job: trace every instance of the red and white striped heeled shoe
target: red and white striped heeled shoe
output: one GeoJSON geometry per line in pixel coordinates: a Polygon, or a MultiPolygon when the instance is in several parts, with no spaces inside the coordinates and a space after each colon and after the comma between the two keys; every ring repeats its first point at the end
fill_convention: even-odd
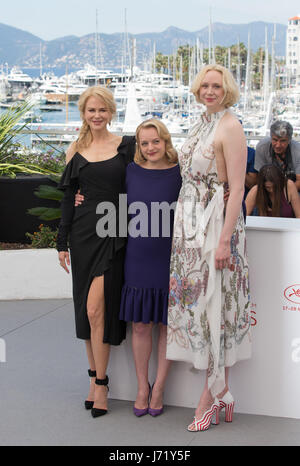
{"type": "Polygon", "coordinates": [[[235,405],[233,397],[229,391],[227,391],[224,396],[220,399],[219,398],[219,402],[220,412],[224,407],[225,409],[225,422],[231,422],[233,421],[234,403],[235,405]]]}
{"type": "Polygon", "coordinates": [[[193,423],[188,426],[188,431],[192,432],[203,431],[208,430],[211,424],[218,425],[219,423],[219,403],[217,398],[216,397],[211,407],[205,412],[201,418],[197,420],[195,416],[193,423]]]}

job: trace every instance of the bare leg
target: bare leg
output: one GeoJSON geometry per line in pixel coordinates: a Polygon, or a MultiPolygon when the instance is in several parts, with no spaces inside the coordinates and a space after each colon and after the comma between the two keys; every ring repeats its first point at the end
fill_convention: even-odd
{"type": "MultiPolygon", "coordinates": [[[[210,408],[214,401],[214,399],[209,389],[208,388],[208,376],[206,376],[206,380],[204,389],[201,396],[200,400],[195,413],[195,416],[197,420],[202,418],[203,414],[210,408]]],[[[228,390],[228,384],[229,370],[227,367],[225,370],[225,388],[218,396],[218,398],[222,398],[228,390]]]]}
{"type": "Polygon", "coordinates": [[[225,387],[223,391],[219,394],[218,393],[217,398],[221,399],[226,393],[229,389],[229,383],[228,385],[229,377],[229,368],[225,368],[225,387]]]}
{"type": "Polygon", "coordinates": [[[138,386],[138,391],[136,399],[135,406],[138,409],[146,409],[148,405],[149,388],[148,383],[148,370],[152,347],[152,330],[153,324],[133,323],[132,326],[132,346],[135,364],[138,386]]]}
{"type": "MultiPolygon", "coordinates": [[[[93,355],[91,340],[86,340],[85,342],[87,355],[89,363],[89,368],[93,371],[97,370],[96,369],[95,361],[93,355]]],[[[90,378],[90,388],[89,393],[87,399],[89,401],[94,401],[95,383],[95,378],[93,377],[94,378],[90,378]]]]}
{"type": "MultiPolygon", "coordinates": [[[[100,277],[95,277],[91,285],[87,302],[87,311],[91,329],[91,348],[96,370],[98,380],[99,379],[105,379],[109,359],[110,349],[110,345],[103,343],[104,329],[105,306],[104,293],[104,276],[100,277]]],[[[94,388],[94,408],[99,409],[107,409],[107,387],[95,385],[94,388]]]]}
{"type": "Polygon", "coordinates": [[[201,419],[201,418],[205,412],[209,409],[214,401],[214,399],[209,389],[208,388],[208,376],[206,372],[206,380],[204,389],[200,398],[199,404],[198,405],[196,409],[195,415],[196,419],[201,419]]]}
{"type": "Polygon", "coordinates": [[[158,364],[156,380],[153,388],[151,400],[151,409],[158,409],[162,408],[163,404],[163,394],[166,381],[171,364],[171,361],[166,359],[166,352],[167,330],[167,326],[159,323],[159,329],[158,352],[158,364]]]}
{"type": "MultiPolygon", "coordinates": [[[[210,409],[214,401],[214,400],[210,391],[208,388],[208,375],[206,375],[206,380],[204,389],[200,398],[200,399],[199,403],[195,412],[195,420],[199,420],[203,417],[204,413],[210,409]]],[[[194,423],[192,423],[188,428],[188,430],[192,431],[196,431],[197,429],[194,423]]]]}

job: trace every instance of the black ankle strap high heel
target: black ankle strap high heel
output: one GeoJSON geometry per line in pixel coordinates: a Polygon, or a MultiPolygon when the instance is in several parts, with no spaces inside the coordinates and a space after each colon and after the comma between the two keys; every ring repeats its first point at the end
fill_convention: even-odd
{"type": "MultiPolygon", "coordinates": [[[[85,400],[84,405],[85,405],[85,409],[87,410],[91,410],[93,407],[94,401],[85,400]]],[[[88,371],[88,374],[90,378],[94,378],[95,377],[96,379],[96,371],[92,371],[90,368],[88,371]]]]}
{"type": "MultiPolygon", "coordinates": [[[[96,418],[104,415],[108,413],[107,409],[101,409],[95,408],[93,407],[91,411],[92,417],[96,418]]],[[[107,375],[105,379],[97,379],[96,377],[95,384],[101,386],[106,386],[108,391],[109,391],[109,386],[108,388],[109,379],[107,375]]]]}

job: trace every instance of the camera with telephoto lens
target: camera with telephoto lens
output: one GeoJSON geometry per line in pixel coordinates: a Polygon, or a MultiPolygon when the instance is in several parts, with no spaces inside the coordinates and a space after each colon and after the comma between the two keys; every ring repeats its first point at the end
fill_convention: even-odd
{"type": "Polygon", "coordinates": [[[296,175],[294,171],[292,170],[287,170],[286,173],[286,178],[287,178],[293,181],[294,182],[296,182],[296,175]]]}

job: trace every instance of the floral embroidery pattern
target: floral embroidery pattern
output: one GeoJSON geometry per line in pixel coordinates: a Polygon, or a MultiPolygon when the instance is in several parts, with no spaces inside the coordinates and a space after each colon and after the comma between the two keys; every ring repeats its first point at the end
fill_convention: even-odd
{"type": "MultiPolygon", "coordinates": [[[[209,376],[215,373],[217,367],[234,364],[237,360],[249,357],[251,346],[249,331],[251,326],[248,266],[246,252],[246,240],[243,214],[241,212],[231,239],[231,251],[230,268],[220,271],[221,277],[220,282],[215,282],[216,271],[214,264],[214,253],[219,241],[215,218],[217,212],[213,210],[205,229],[203,247],[197,247],[196,243],[188,244],[184,235],[184,217],[181,213],[187,199],[200,204],[204,211],[216,198],[216,193],[221,189],[226,190],[227,186],[219,182],[214,151],[214,136],[217,125],[225,112],[208,117],[204,115],[191,132],[181,151],[179,159],[183,182],[177,205],[174,229],[183,234],[174,235],[171,256],[170,275],[169,310],[167,356],[168,359],[191,361],[195,367],[208,370],[209,376]],[[212,310],[211,300],[218,292],[220,296],[220,307],[212,310]],[[220,354],[216,356],[213,341],[218,336],[220,354]],[[219,313],[219,328],[214,328],[215,313],[219,313]],[[213,243],[214,247],[207,247],[208,242],[213,243]],[[217,289],[214,283],[220,283],[217,289]]],[[[191,214],[190,223],[196,219],[191,214]]],[[[223,225],[224,215],[220,216],[223,225]]]]}

